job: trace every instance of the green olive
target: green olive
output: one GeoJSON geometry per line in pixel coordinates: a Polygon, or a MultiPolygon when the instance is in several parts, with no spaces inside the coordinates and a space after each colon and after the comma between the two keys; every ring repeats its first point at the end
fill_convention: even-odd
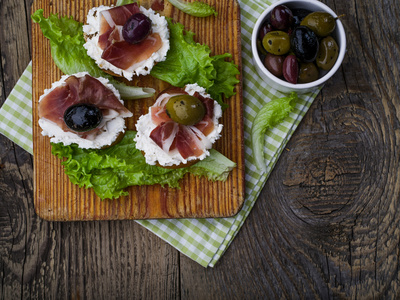
{"type": "Polygon", "coordinates": [[[333,66],[335,63],[338,57],[339,52],[339,48],[334,38],[330,36],[328,36],[321,40],[320,45],[319,51],[316,58],[316,63],[319,68],[325,70],[330,70],[333,66]]]}
{"type": "Polygon", "coordinates": [[[257,39],[256,46],[257,44],[257,49],[260,55],[265,55],[263,56],[267,55],[267,53],[263,46],[262,47],[262,43],[261,40],[257,39]]]}
{"type": "Polygon", "coordinates": [[[308,63],[301,63],[300,66],[299,72],[298,83],[308,83],[314,81],[316,81],[319,77],[319,71],[315,64],[312,62],[308,63]]]}
{"type": "Polygon", "coordinates": [[[264,37],[262,42],[263,46],[267,52],[268,52],[275,55],[283,55],[289,52],[290,48],[290,38],[288,34],[288,33],[281,31],[269,31],[264,37]]]}
{"type": "Polygon", "coordinates": [[[168,101],[166,105],[166,111],[169,117],[174,121],[180,124],[187,125],[193,125],[199,122],[204,118],[206,111],[204,104],[196,97],[185,94],[186,95],[179,95],[171,97],[168,101]]]}
{"type": "Polygon", "coordinates": [[[305,26],[313,30],[317,36],[322,37],[323,37],[327,36],[333,32],[336,26],[336,21],[334,17],[330,14],[326,12],[312,12],[304,18],[300,24],[301,25],[305,26]]]}

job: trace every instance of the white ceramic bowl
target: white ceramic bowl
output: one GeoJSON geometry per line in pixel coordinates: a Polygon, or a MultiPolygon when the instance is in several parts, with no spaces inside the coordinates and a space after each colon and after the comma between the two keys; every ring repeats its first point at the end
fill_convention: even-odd
{"type": "Polygon", "coordinates": [[[320,1],[314,0],[281,0],[272,5],[262,13],[257,21],[253,30],[251,43],[253,59],[253,62],[260,77],[264,81],[274,88],[284,93],[295,91],[299,93],[304,93],[312,91],[321,86],[331,77],[333,76],[340,66],[344,58],[346,47],[346,37],[342,22],[338,19],[336,22],[336,27],[332,35],[335,39],[339,47],[339,54],[335,65],[328,71],[324,73],[320,72],[320,78],[317,80],[309,83],[299,84],[292,84],[275,76],[266,69],[258,53],[257,46],[257,39],[259,30],[265,21],[269,16],[274,7],[283,4],[292,9],[299,8],[307,9],[311,11],[324,11],[330,13],[332,16],[337,17],[334,11],[320,1]]]}

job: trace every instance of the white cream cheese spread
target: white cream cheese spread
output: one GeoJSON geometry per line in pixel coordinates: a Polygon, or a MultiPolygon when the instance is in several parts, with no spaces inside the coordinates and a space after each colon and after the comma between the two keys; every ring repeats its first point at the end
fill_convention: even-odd
{"type": "Polygon", "coordinates": [[[111,71],[116,74],[124,77],[131,81],[134,75],[148,75],[156,62],[165,61],[168,50],[170,49],[168,23],[164,16],[160,16],[151,9],[147,9],[143,7],[139,7],[141,12],[151,19],[152,25],[152,33],[159,33],[162,43],[162,47],[151,55],[148,59],[136,64],[128,70],[123,70],[113,65],[107,61],[101,58],[103,51],[98,45],[100,23],[99,12],[113,8],[111,7],[102,5],[101,6],[90,9],[87,18],[87,25],[83,25],[83,32],[87,38],[84,47],[87,51],[88,55],[95,60],[98,66],[103,69],[111,71]]]}
{"type": "MultiPolygon", "coordinates": [[[[42,136],[50,136],[50,141],[54,143],[62,143],[65,145],[76,144],[81,148],[86,148],[99,149],[112,144],[122,132],[124,132],[126,127],[124,118],[132,116],[132,113],[127,114],[123,117],[119,115],[117,111],[112,111],[112,113],[106,117],[103,117],[102,128],[99,134],[98,133],[94,139],[86,139],[73,132],[67,132],[61,129],[56,123],[44,118],[39,118],[39,125],[42,129],[42,136]]],[[[66,79],[71,75],[63,75],[59,81],[53,83],[50,89],[46,89],[43,95],[39,98],[39,102],[49,93],[58,87],[63,86],[66,79]]],[[[123,105],[124,101],[120,99],[120,93],[110,84],[108,79],[100,77],[96,80],[98,80],[109,89],[110,89],[123,105]]],[[[88,72],[80,72],[72,75],[78,78],[84,77],[88,72]]]]}
{"type": "MultiPolygon", "coordinates": [[[[136,125],[137,134],[135,140],[137,149],[144,151],[146,162],[151,165],[159,164],[163,166],[171,166],[185,164],[193,160],[202,160],[210,154],[208,150],[210,149],[212,145],[220,136],[223,126],[224,125],[218,123],[218,119],[222,116],[222,110],[220,105],[214,100],[214,108],[213,119],[214,127],[213,131],[206,136],[205,144],[209,145],[202,155],[198,157],[196,156],[191,156],[186,159],[175,149],[167,153],[154,142],[150,137],[151,132],[158,126],[153,123],[150,112],[140,117],[136,125]]],[[[211,98],[211,96],[206,93],[205,89],[195,84],[188,84],[184,89],[188,94],[192,96],[197,92],[202,96],[206,98],[211,98]]],[[[171,97],[177,94],[164,94],[160,97],[171,97]]],[[[157,102],[162,101],[160,98],[157,102]]]]}

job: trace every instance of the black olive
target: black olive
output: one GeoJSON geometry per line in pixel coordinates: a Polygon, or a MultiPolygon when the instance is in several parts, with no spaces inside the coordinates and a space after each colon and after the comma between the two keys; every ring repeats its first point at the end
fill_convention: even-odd
{"type": "Polygon", "coordinates": [[[295,27],[299,26],[302,20],[308,15],[313,11],[311,11],[306,9],[298,8],[296,9],[292,9],[293,14],[294,18],[294,27],[295,27]]]}
{"type": "Polygon", "coordinates": [[[305,26],[299,26],[295,28],[291,35],[291,46],[294,53],[298,59],[302,62],[310,62],[314,61],[318,53],[319,47],[319,41],[317,35],[309,28],[305,26]]]}
{"type": "Polygon", "coordinates": [[[136,13],[129,18],[123,26],[122,33],[124,40],[132,44],[140,43],[142,41],[150,34],[152,25],[151,19],[142,13],[136,13]]]}
{"type": "Polygon", "coordinates": [[[99,125],[103,118],[103,114],[99,108],[91,104],[84,103],[80,103],[71,106],[67,108],[64,114],[64,121],[68,128],[74,131],[79,132],[85,132],[91,130],[95,128],[99,125]]]}

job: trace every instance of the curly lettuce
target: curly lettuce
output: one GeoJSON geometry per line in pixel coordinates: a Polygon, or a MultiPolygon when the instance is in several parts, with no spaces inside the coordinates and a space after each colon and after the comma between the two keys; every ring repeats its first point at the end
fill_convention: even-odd
{"type": "Polygon", "coordinates": [[[138,1],[134,0],[117,0],[116,5],[116,6],[120,6],[133,3],[138,1]]]}
{"type": "Polygon", "coordinates": [[[253,156],[255,166],[261,171],[266,172],[266,167],[264,159],[264,136],[267,129],[272,128],[276,125],[284,120],[294,108],[296,104],[298,97],[296,92],[292,92],[287,97],[277,98],[273,99],[262,107],[257,114],[253,122],[251,130],[251,136],[253,156]]]}
{"type": "Polygon", "coordinates": [[[154,77],[167,82],[174,86],[182,87],[187,84],[196,83],[206,89],[209,94],[224,108],[228,106],[223,101],[223,97],[228,98],[235,94],[234,89],[235,85],[240,82],[236,77],[240,73],[234,62],[225,60],[231,58],[231,54],[227,53],[221,55],[211,56],[211,49],[206,45],[202,45],[194,41],[194,33],[190,31],[186,31],[181,23],[175,23],[169,18],[168,22],[170,33],[170,47],[165,61],[160,62],[153,67],[150,74],[154,77]]]}
{"type": "Polygon", "coordinates": [[[177,8],[187,14],[197,17],[205,17],[210,16],[212,15],[217,16],[218,14],[215,9],[215,8],[203,2],[196,1],[192,2],[188,2],[183,0],[169,0],[170,3],[177,8]]]}
{"type": "Polygon", "coordinates": [[[149,185],[158,184],[175,188],[179,187],[179,181],[187,172],[197,176],[204,176],[213,181],[225,181],[230,172],[237,165],[216,150],[211,149],[210,156],[190,167],[177,169],[169,169],[147,164],[141,151],[137,149],[134,140],[136,133],[135,131],[127,131],[121,142],[108,148],[95,150],[91,149],[82,149],[75,145],[64,146],[62,143],[52,144],[52,154],[63,160],[64,169],[71,182],[78,185],[80,187],[93,188],[96,194],[102,199],[112,199],[129,194],[124,189],[130,186],[137,185],[149,185]]]}

